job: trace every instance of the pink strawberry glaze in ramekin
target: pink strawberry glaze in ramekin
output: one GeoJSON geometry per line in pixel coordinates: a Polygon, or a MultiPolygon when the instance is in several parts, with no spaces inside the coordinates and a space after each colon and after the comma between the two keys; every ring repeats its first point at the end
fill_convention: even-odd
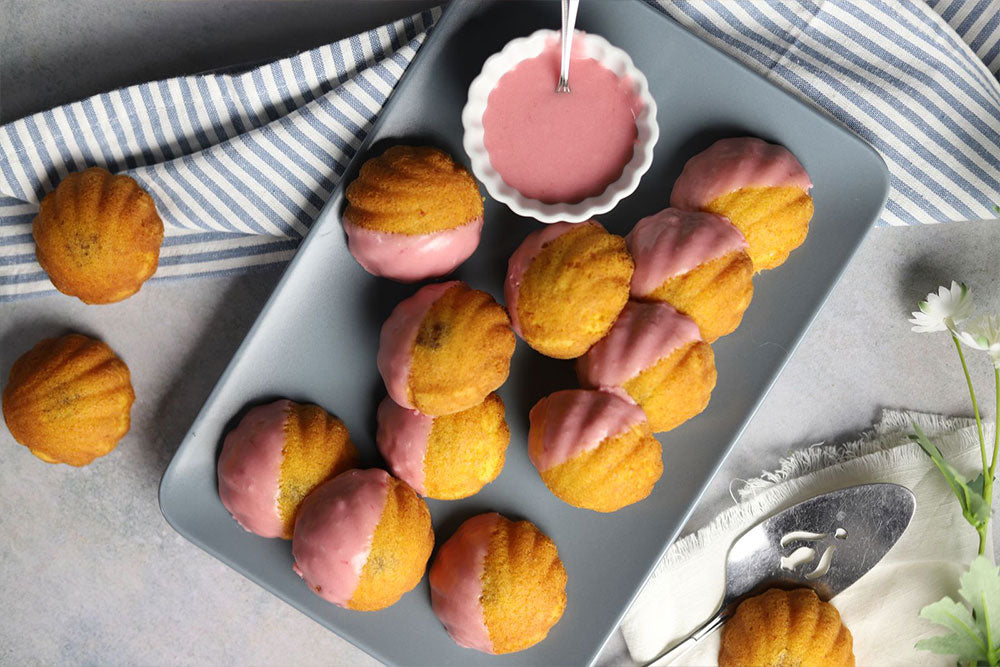
{"type": "Polygon", "coordinates": [[[412,235],[375,231],[359,227],[345,218],[343,224],[348,240],[348,246],[351,253],[362,267],[371,274],[402,282],[412,282],[447,275],[470,257],[479,245],[484,220],[480,217],[455,228],[428,234],[412,235]]]}
{"type": "Polygon", "coordinates": [[[702,339],[699,329],[693,320],[679,313],[670,304],[629,301],[608,334],[577,361],[576,368],[581,384],[587,387],[603,389],[619,387],[683,346],[702,339]]]}
{"type": "Polygon", "coordinates": [[[282,537],[284,529],[277,502],[279,491],[282,457],[285,440],[285,425],[292,403],[284,399],[269,404],[255,407],[246,413],[236,428],[229,432],[225,438],[217,469],[219,494],[222,503],[244,529],[263,537],[282,537]]]}
{"type": "Polygon", "coordinates": [[[599,390],[577,389],[556,392],[540,400],[529,412],[528,454],[532,462],[540,472],[544,472],[596,447],[605,440],[619,435],[648,419],[641,408],[614,393],[599,390]],[[539,426],[540,421],[544,423],[544,427],[539,426]]]}
{"type": "Polygon", "coordinates": [[[413,295],[399,303],[394,309],[381,328],[377,358],[377,366],[385,384],[389,395],[400,406],[412,409],[416,408],[410,400],[408,382],[413,348],[421,323],[434,302],[452,287],[461,284],[460,281],[449,281],[424,286],[413,295]]]}
{"type": "Polygon", "coordinates": [[[483,593],[483,578],[490,540],[502,517],[495,512],[475,516],[465,521],[450,539],[440,547],[429,574],[433,610],[452,638],[458,645],[491,654],[495,653],[485,621],[481,600],[483,593]]]}
{"type": "Polygon", "coordinates": [[[523,337],[517,312],[518,297],[520,288],[525,274],[533,261],[548,243],[579,225],[586,224],[599,224],[593,221],[587,221],[582,223],[576,223],[558,222],[550,224],[529,234],[510,257],[504,287],[505,300],[513,329],[518,336],[523,337]]]}
{"type": "Polygon", "coordinates": [[[379,469],[353,470],[345,472],[322,484],[305,497],[297,518],[293,534],[292,549],[294,560],[293,568],[317,595],[332,603],[345,608],[356,590],[371,549],[374,535],[386,503],[391,478],[387,472],[379,469]]]}
{"type": "Polygon", "coordinates": [[[673,187],[669,205],[680,209],[698,210],[722,195],[748,187],[798,187],[807,192],[813,185],[802,165],[787,148],[752,137],[738,137],[718,140],[707,149],[688,160],[673,187]]]}
{"type": "Polygon", "coordinates": [[[626,237],[627,247],[635,262],[635,268],[631,283],[631,293],[633,297],[645,297],[671,278],[689,272],[704,263],[746,248],[747,243],[743,235],[728,219],[711,213],[668,208],[653,215],[641,219],[626,237]]]}
{"type": "Polygon", "coordinates": [[[376,444],[395,476],[407,483],[420,495],[425,495],[425,478],[424,461],[428,446],[428,442],[434,419],[415,410],[402,407],[393,401],[390,397],[386,397],[380,404],[377,410],[377,421],[376,444]]]}

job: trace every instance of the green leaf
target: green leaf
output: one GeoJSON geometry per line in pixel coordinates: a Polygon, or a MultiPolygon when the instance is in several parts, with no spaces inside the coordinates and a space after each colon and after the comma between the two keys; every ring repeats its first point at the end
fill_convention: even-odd
{"type": "Polygon", "coordinates": [[[975,661],[987,658],[987,644],[968,608],[956,602],[949,597],[946,597],[925,607],[920,612],[920,617],[943,626],[952,632],[951,633],[921,640],[916,643],[916,648],[940,654],[957,656],[960,660],[975,661]]]}
{"type": "Polygon", "coordinates": [[[977,527],[987,522],[989,518],[990,509],[980,493],[972,489],[961,473],[945,460],[943,455],[940,451],[921,429],[918,424],[913,423],[916,434],[910,436],[911,440],[917,442],[930,457],[943,476],[958,499],[964,516],[971,525],[977,527]]]}
{"type": "Polygon", "coordinates": [[[961,586],[959,590],[960,595],[972,606],[979,634],[987,639],[988,644],[992,647],[997,647],[1000,642],[1000,571],[986,556],[979,556],[972,563],[969,569],[960,579],[961,586]]]}

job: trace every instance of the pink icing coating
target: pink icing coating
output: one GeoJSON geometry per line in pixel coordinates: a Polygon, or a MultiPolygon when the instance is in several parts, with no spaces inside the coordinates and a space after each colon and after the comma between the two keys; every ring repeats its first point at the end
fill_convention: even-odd
{"type": "Polygon", "coordinates": [[[529,415],[529,457],[540,472],[544,472],[596,447],[606,439],[619,435],[647,419],[642,409],[611,392],[596,390],[579,389],[559,391],[544,398],[533,407],[529,415]],[[544,419],[544,428],[538,422],[544,419]]]}
{"type": "Polygon", "coordinates": [[[496,513],[487,513],[470,518],[461,525],[452,537],[440,547],[429,575],[433,610],[457,645],[491,654],[495,654],[485,621],[481,600],[483,589],[482,581],[490,540],[502,517],[496,513]]]}
{"type": "Polygon", "coordinates": [[[394,475],[406,482],[419,494],[425,495],[424,483],[425,479],[424,460],[427,450],[429,437],[434,419],[415,410],[402,407],[387,396],[380,404],[377,411],[377,422],[376,445],[387,461],[394,475]]]}
{"type": "Polygon", "coordinates": [[[413,295],[399,303],[394,309],[381,328],[377,358],[377,366],[384,381],[389,395],[400,406],[411,409],[416,408],[409,399],[408,382],[412,353],[420,325],[433,303],[452,287],[461,284],[460,281],[448,281],[424,286],[413,295]]]}
{"type": "Polygon", "coordinates": [[[747,187],[798,187],[806,191],[812,188],[812,182],[801,164],[789,150],[782,146],[769,143],[755,137],[739,137],[718,140],[707,149],[688,160],[673,187],[669,204],[677,208],[698,210],[720,196],[747,187]]]}
{"type": "Polygon", "coordinates": [[[548,203],[574,203],[599,194],[620,177],[626,165],[632,158],[638,134],[635,118],[642,109],[642,102],[633,90],[631,81],[621,79],[595,59],[573,54],[571,68],[571,93],[555,92],[559,74],[560,50],[558,40],[552,39],[540,55],[522,61],[501,77],[489,96],[483,117],[484,143],[493,166],[506,183],[526,197],[548,203]]]}
{"type": "Polygon", "coordinates": [[[626,237],[627,246],[635,262],[631,285],[631,294],[635,297],[644,297],[658,288],[670,278],[689,272],[701,264],[747,247],[747,243],[742,233],[725,218],[711,213],[668,208],[653,215],[641,219],[626,237]]]}
{"type": "Polygon", "coordinates": [[[579,225],[598,224],[594,221],[586,221],[581,223],[573,223],[561,222],[549,224],[529,234],[510,257],[508,264],[508,269],[504,286],[504,293],[512,327],[517,335],[523,337],[519,322],[517,310],[518,296],[524,276],[533,260],[539,255],[545,245],[579,225]]]}
{"type": "Polygon", "coordinates": [[[587,387],[606,389],[618,387],[678,349],[687,344],[701,339],[699,328],[691,319],[678,313],[670,304],[629,301],[608,334],[577,361],[576,367],[581,383],[587,387]]]}
{"type": "Polygon", "coordinates": [[[391,478],[387,472],[379,469],[353,470],[345,472],[319,486],[305,498],[295,523],[292,546],[294,569],[317,595],[338,606],[345,607],[355,592],[371,549],[374,535],[386,503],[391,478]]]}
{"type": "Polygon", "coordinates": [[[219,493],[222,503],[244,529],[263,537],[282,537],[283,525],[277,504],[283,450],[285,442],[285,423],[291,407],[291,401],[281,400],[269,404],[255,407],[246,413],[236,428],[229,432],[225,438],[217,469],[219,493]]]}
{"type": "Polygon", "coordinates": [[[412,282],[448,274],[468,258],[476,249],[480,241],[484,220],[480,217],[462,225],[448,230],[428,234],[410,235],[369,230],[358,226],[344,219],[343,225],[348,238],[349,250],[363,268],[372,274],[403,282],[412,282]]]}

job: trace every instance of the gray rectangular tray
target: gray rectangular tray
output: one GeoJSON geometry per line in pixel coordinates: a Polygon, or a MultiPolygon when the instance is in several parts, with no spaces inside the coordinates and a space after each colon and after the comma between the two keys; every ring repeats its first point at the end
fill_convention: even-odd
{"type": "MultiPolygon", "coordinates": [[[[592,662],[763,398],[881,209],[888,189],[884,164],[871,148],[835,122],[754,74],[639,0],[582,2],[578,25],[625,49],[648,78],[657,103],[661,134],[652,166],[636,192],[600,220],[613,232],[624,235],[639,218],[665,207],[672,184],[685,160],[721,136],[752,134],[787,145],[800,159],[814,180],[815,215],[807,242],[781,267],[757,277],[755,296],[739,330],[714,345],[719,382],[706,412],[663,437],[665,472],[649,499],[608,516],[571,507],[549,494],[526,456],[527,413],[535,401],[552,391],[576,386],[571,362],[544,359],[519,341],[509,379],[500,392],[507,406],[512,438],[503,474],[476,496],[462,501],[429,501],[439,545],[464,519],[486,510],[531,520],[555,540],[568,572],[568,605],[564,616],[544,642],[523,652],[498,658],[455,646],[431,611],[427,578],[393,607],[373,614],[344,611],[313,595],[293,572],[289,542],[259,538],[243,531],[220,504],[216,483],[216,459],[223,434],[249,405],[280,397],[318,403],[345,420],[367,466],[383,465],[374,447],[375,406],[385,393],[375,363],[379,327],[396,303],[417,289],[367,275],[348,253],[339,218],[343,205],[343,187],[337,189],[185,438],[163,478],[160,491],[161,510],[169,523],[188,539],[383,662],[408,665],[581,664],[592,662]]],[[[559,24],[559,3],[467,0],[452,3],[408,70],[343,178],[349,184],[364,158],[395,142],[434,144],[464,162],[460,116],[468,86],[486,59],[512,38],[559,24]]],[[[483,243],[456,276],[500,299],[507,258],[527,233],[539,226],[487,198],[483,243]]]]}

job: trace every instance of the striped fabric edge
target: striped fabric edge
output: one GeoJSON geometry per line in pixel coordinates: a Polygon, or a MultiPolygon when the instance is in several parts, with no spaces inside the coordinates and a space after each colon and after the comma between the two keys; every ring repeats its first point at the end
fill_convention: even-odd
{"type": "Polygon", "coordinates": [[[206,75],[141,84],[38,114],[0,128],[0,182],[4,191],[15,190],[23,197],[0,197],[0,301],[55,291],[36,262],[30,232],[39,197],[66,174],[96,163],[114,170],[120,166],[155,196],[167,232],[155,281],[186,276],[227,275],[254,266],[276,266],[288,261],[330,194],[394,86],[441,13],[436,8],[358,35],[235,75],[206,75]],[[37,157],[25,147],[40,145],[37,157]],[[125,115],[113,114],[124,107],[125,115]]]}
{"type": "Polygon", "coordinates": [[[1000,73],[1000,0],[927,0],[930,7],[943,18],[968,45],[976,56],[994,76],[1000,73]]]}
{"type": "Polygon", "coordinates": [[[910,225],[993,217],[992,203],[1000,199],[1000,189],[994,157],[1000,153],[1000,134],[991,119],[1000,117],[1000,85],[992,76],[982,77],[986,66],[971,67],[969,60],[978,61],[965,42],[942,44],[937,41],[938,32],[955,33],[923,2],[894,3],[878,0],[861,3],[848,0],[793,4],[771,0],[752,3],[671,3],[664,0],[646,0],[701,37],[730,54],[779,85],[807,99],[871,143],[885,158],[891,174],[891,193],[879,225],[910,225]],[[874,33],[888,37],[877,42],[866,36],[874,33]]]}

